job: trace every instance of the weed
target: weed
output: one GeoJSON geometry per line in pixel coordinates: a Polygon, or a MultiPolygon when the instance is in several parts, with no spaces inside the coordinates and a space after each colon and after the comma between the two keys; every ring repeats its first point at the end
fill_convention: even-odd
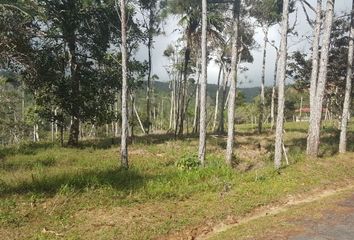
{"type": "Polygon", "coordinates": [[[197,155],[195,154],[187,154],[183,156],[176,162],[176,166],[181,170],[193,170],[198,168],[199,166],[200,168],[200,162],[197,155]]]}

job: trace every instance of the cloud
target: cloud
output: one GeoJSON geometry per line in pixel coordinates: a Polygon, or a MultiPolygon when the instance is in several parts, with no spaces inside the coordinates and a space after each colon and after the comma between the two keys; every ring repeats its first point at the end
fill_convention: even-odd
{"type": "MultiPolygon", "coordinates": [[[[182,31],[177,23],[178,19],[175,17],[170,17],[164,26],[165,34],[155,38],[154,48],[152,52],[153,63],[152,68],[152,72],[160,77],[160,81],[169,81],[168,76],[164,67],[168,64],[167,58],[163,57],[163,53],[169,44],[176,41],[181,35],[182,31]]],[[[239,87],[251,87],[260,85],[262,60],[263,54],[263,39],[264,37],[261,29],[256,29],[255,40],[261,47],[252,51],[254,59],[254,63],[243,63],[242,65],[247,67],[249,70],[239,75],[239,87]]],[[[297,22],[296,31],[298,32],[298,36],[289,36],[289,52],[299,50],[308,52],[310,48],[310,42],[307,40],[303,40],[306,36],[308,37],[312,35],[312,30],[308,24],[304,12],[300,6],[297,13],[297,22]]],[[[267,51],[266,72],[266,77],[265,81],[267,86],[271,86],[273,84],[274,74],[274,68],[276,56],[274,48],[268,45],[267,51]]],[[[208,68],[208,83],[216,83],[218,75],[219,67],[214,61],[210,61],[208,68]]],[[[341,0],[335,2],[335,11],[337,15],[342,15],[346,12],[350,11],[351,7],[350,1],[346,0],[341,0]]],[[[270,30],[269,35],[269,39],[274,40],[275,44],[279,45],[280,39],[278,30],[280,25],[275,25],[270,30]]],[[[145,46],[141,46],[137,53],[137,59],[142,60],[147,59],[147,49],[145,46]]],[[[290,26],[294,22],[296,13],[290,15],[290,26]]],[[[316,5],[316,0],[309,0],[308,2],[314,6],[316,5]]],[[[316,16],[309,10],[309,15],[313,18],[316,16]]]]}

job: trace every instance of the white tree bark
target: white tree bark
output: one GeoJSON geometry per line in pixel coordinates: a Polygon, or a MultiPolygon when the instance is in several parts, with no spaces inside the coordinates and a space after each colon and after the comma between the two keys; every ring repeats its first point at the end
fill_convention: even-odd
{"type": "MultiPolygon", "coordinates": [[[[200,82],[199,76],[198,78],[195,93],[195,106],[194,113],[193,124],[193,128],[192,132],[195,133],[199,132],[198,131],[198,125],[197,127],[198,122],[198,118],[200,106],[199,103],[200,105],[200,85],[199,80],[200,82]]],[[[199,72],[199,69],[198,70],[199,72]]]]}
{"type": "Polygon", "coordinates": [[[173,78],[170,84],[171,91],[170,104],[170,112],[169,125],[169,129],[172,129],[173,124],[173,120],[174,106],[174,82],[173,78]]]}
{"type": "Polygon", "coordinates": [[[228,106],[228,134],[227,138],[226,159],[226,163],[230,166],[232,166],[233,159],[234,155],[233,156],[234,136],[234,129],[235,107],[236,94],[237,76],[237,68],[238,46],[239,25],[240,5],[240,1],[234,1],[233,11],[232,34],[231,44],[232,44],[231,68],[231,77],[230,96],[228,106]]]}
{"type": "Polygon", "coordinates": [[[287,51],[287,40],[289,11],[289,0],[284,0],[283,5],[282,23],[281,32],[281,42],[280,47],[277,78],[278,88],[278,106],[276,127],[275,146],[275,153],[274,160],[275,168],[278,169],[281,167],[282,152],[283,140],[284,116],[284,107],[285,99],[284,94],[286,75],[287,51]]]}
{"type": "Polygon", "coordinates": [[[269,28],[270,27],[266,26],[263,28],[264,36],[264,44],[263,55],[262,66],[261,85],[261,92],[260,96],[261,98],[259,115],[258,130],[258,134],[262,133],[263,123],[264,114],[265,104],[265,74],[266,62],[267,50],[268,36],[268,32],[269,28]]]}
{"type": "Polygon", "coordinates": [[[221,75],[223,67],[223,65],[221,61],[218,77],[217,88],[215,100],[215,105],[214,116],[212,130],[214,133],[216,129],[217,119],[219,107],[220,89],[221,91],[220,85],[221,75]]]}
{"type": "Polygon", "coordinates": [[[202,42],[201,46],[202,56],[202,75],[200,89],[200,126],[199,147],[199,160],[203,166],[205,162],[206,146],[206,141],[207,111],[206,106],[207,84],[207,0],[202,0],[202,37],[201,42],[202,42]]]}
{"type": "Polygon", "coordinates": [[[126,14],[126,0],[120,0],[121,20],[121,38],[122,44],[121,42],[122,62],[122,120],[121,143],[121,163],[122,167],[127,168],[129,167],[128,160],[128,104],[127,106],[128,100],[128,93],[127,70],[127,37],[126,14]]]}
{"type": "Polygon", "coordinates": [[[218,122],[219,120],[218,126],[218,130],[217,130],[219,134],[224,134],[224,113],[226,101],[227,88],[229,76],[230,74],[226,66],[224,64],[223,74],[222,87],[221,85],[222,91],[222,93],[220,106],[219,117],[218,122]]]}
{"type": "Polygon", "coordinates": [[[316,90],[316,94],[311,107],[310,116],[309,130],[307,142],[307,154],[314,157],[317,157],[319,148],[320,140],[320,130],[322,115],[322,110],[325,88],[327,80],[327,71],[328,59],[330,48],[330,38],[333,22],[334,8],[334,4],[335,0],[327,0],[326,15],[325,19],[324,26],[323,42],[321,50],[321,56],[319,66],[319,71],[316,90]]]}
{"type": "Polygon", "coordinates": [[[196,80],[195,95],[195,104],[193,120],[193,126],[192,133],[197,133],[198,131],[199,124],[200,118],[199,119],[200,111],[200,78],[201,72],[199,66],[199,61],[198,56],[199,56],[197,53],[196,70],[196,76],[197,82],[196,80]]]}
{"type": "Polygon", "coordinates": [[[341,129],[339,145],[339,152],[341,153],[345,153],[347,148],[347,127],[349,116],[350,105],[351,99],[352,86],[353,72],[353,68],[354,46],[354,0],[352,2],[351,24],[350,36],[348,52],[347,74],[346,78],[346,82],[345,97],[343,106],[343,110],[341,122],[341,129]]]}
{"type": "Polygon", "coordinates": [[[271,107],[270,111],[271,123],[271,130],[273,130],[275,121],[275,101],[277,82],[277,76],[279,57],[279,51],[278,47],[277,47],[273,44],[270,45],[273,46],[276,52],[276,59],[274,69],[273,83],[271,101],[271,107]]]}
{"type": "Polygon", "coordinates": [[[146,132],[141,120],[141,119],[138,112],[136,108],[135,99],[133,96],[133,94],[130,95],[132,103],[132,107],[137,118],[139,125],[141,129],[144,134],[147,134],[147,132],[146,132]]]}
{"type": "Polygon", "coordinates": [[[320,38],[321,30],[322,10],[322,0],[317,0],[316,15],[316,20],[314,30],[314,34],[312,46],[312,67],[310,83],[310,107],[311,109],[313,105],[314,107],[314,101],[316,93],[317,85],[319,62],[319,50],[320,38]]]}

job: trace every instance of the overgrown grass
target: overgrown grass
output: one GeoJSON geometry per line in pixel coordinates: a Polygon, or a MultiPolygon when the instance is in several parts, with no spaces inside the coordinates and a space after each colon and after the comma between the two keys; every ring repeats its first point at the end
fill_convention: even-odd
{"type": "MultiPolygon", "coordinates": [[[[78,149],[64,148],[51,144],[29,144],[15,148],[2,149],[0,164],[0,235],[8,239],[52,239],[59,238],[61,234],[67,239],[148,239],[171,234],[201,225],[217,222],[230,216],[241,216],[260,206],[282,202],[290,194],[299,194],[334,185],[344,185],[354,180],[354,154],[349,154],[332,157],[335,152],[335,138],[336,130],[332,128],[325,129],[324,139],[322,147],[324,158],[317,160],[306,159],[303,151],[306,132],[306,124],[287,124],[286,144],[289,148],[290,165],[276,172],[270,159],[272,148],[272,137],[267,132],[260,136],[254,135],[248,126],[238,126],[236,150],[241,164],[250,164],[245,168],[230,169],[224,163],[224,138],[212,136],[208,142],[208,150],[207,165],[203,168],[194,166],[193,156],[197,151],[197,139],[191,136],[180,140],[174,140],[172,135],[154,136],[137,138],[130,149],[130,159],[131,167],[128,171],[119,168],[118,149],[117,140],[108,139],[86,142],[78,149]],[[177,167],[176,162],[192,163],[193,167],[177,167]],[[43,230],[44,228],[60,235],[43,230]]],[[[350,138],[354,138],[351,131],[350,138]]]]}

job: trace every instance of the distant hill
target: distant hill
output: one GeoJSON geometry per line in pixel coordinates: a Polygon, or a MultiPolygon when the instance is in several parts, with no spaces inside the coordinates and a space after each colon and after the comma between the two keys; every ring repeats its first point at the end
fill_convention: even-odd
{"type": "MultiPolygon", "coordinates": [[[[240,88],[239,90],[244,93],[246,102],[251,102],[260,92],[260,88],[258,87],[251,87],[249,88],[240,88]]],[[[157,92],[159,92],[166,93],[170,91],[168,82],[155,81],[154,84],[157,92]]],[[[217,86],[216,84],[208,84],[207,88],[208,92],[208,95],[214,98],[216,94],[217,86]]]]}

